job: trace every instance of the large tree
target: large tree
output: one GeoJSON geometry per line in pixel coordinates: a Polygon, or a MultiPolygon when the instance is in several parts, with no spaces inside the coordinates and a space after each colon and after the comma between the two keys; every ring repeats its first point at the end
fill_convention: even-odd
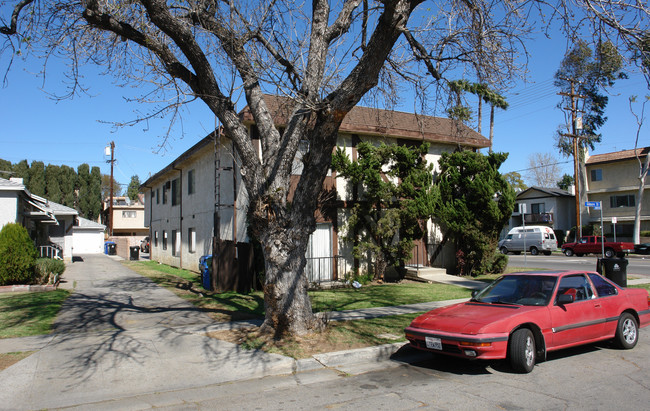
{"type": "Polygon", "coordinates": [[[547,188],[555,187],[558,181],[561,177],[561,170],[558,164],[557,158],[551,153],[541,153],[537,152],[529,155],[528,160],[528,167],[526,174],[526,176],[530,184],[535,186],[547,188]]]}
{"type": "Polygon", "coordinates": [[[146,89],[141,100],[172,102],[166,107],[156,106],[149,117],[157,117],[168,111],[174,120],[182,104],[199,99],[212,111],[235,146],[250,204],[250,225],[262,246],[266,266],[265,287],[266,320],[263,329],[301,333],[317,325],[307,293],[307,279],[303,271],[308,237],[315,228],[314,212],[337,138],[338,129],[346,114],[366,96],[372,101],[396,102],[405,83],[414,86],[415,100],[424,108],[437,105],[440,94],[432,86],[446,92],[448,81],[464,76],[500,91],[511,76],[524,32],[531,28],[525,21],[543,2],[498,1],[494,0],[432,2],[416,10],[425,0],[356,0],[296,2],[290,0],[194,1],[137,0],[126,2],[43,0],[3,0],[0,33],[7,35],[3,50],[10,52],[40,51],[44,55],[70,57],[71,93],[85,90],[79,74],[85,64],[97,64],[124,83],[141,82],[146,89]],[[264,93],[284,95],[291,99],[285,128],[277,129],[264,93]],[[303,173],[292,201],[288,201],[291,167],[301,140],[309,143],[303,173]],[[260,140],[251,140],[238,114],[238,98],[242,96],[258,129],[260,140]],[[262,151],[257,151],[254,142],[260,141],[262,151]]]}
{"type": "Polygon", "coordinates": [[[129,199],[135,201],[138,197],[140,184],[141,184],[138,176],[134,174],[131,178],[129,185],[127,189],[127,195],[129,199]]]}

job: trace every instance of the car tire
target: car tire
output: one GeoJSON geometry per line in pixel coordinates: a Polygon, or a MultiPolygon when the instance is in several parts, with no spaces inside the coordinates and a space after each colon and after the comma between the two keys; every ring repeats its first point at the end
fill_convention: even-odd
{"type": "Polygon", "coordinates": [[[534,369],[536,357],[535,339],[531,330],[526,328],[522,328],[515,331],[510,338],[508,349],[510,364],[514,371],[521,373],[529,373],[534,369]]]}
{"type": "Polygon", "coordinates": [[[530,254],[533,255],[538,255],[539,253],[538,249],[535,247],[531,247],[530,250],[530,254]]]}
{"type": "Polygon", "coordinates": [[[565,249],[563,251],[565,255],[565,256],[569,257],[573,256],[573,250],[569,248],[565,249]]]}
{"type": "Polygon", "coordinates": [[[616,332],[614,340],[618,347],[624,349],[630,349],[634,348],[638,341],[638,326],[635,318],[631,314],[626,312],[621,315],[618,321],[616,332]]]}
{"type": "Polygon", "coordinates": [[[505,247],[501,247],[500,250],[501,253],[507,255],[508,253],[508,249],[505,247]]]}

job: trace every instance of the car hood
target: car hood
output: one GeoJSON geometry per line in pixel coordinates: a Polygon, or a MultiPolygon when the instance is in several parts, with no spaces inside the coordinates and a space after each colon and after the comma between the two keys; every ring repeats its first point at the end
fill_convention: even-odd
{"type": "Polygon", "coordinates": [[[519,306],[471,302],[465,302],[433,310],[418,317],[411,323],[411,327],[420,328],[428,330],[463,333],[468,334],[475,334],[483,332],[495,332],[506,331],[505,323],[507,323],[519,316],[525,315],[534,310],[544,309],[546,307],[532,306],[519,306]]]}

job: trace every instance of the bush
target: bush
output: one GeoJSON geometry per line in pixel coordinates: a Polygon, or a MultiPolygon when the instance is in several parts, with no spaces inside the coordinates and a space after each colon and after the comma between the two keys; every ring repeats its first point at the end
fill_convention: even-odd
{"type": "Polygon", "coordinates": [[[15,223],[11,223],[4,226],[0,232],[0,285],[19,284],[26,284],[33,283],[35,275],[34,266],[37,255],[37,251],[26,229],[21,225],[15,223]]]}
{"type": "Polygon", "coordinates": [[[38,284],[45,284],[50,283],[55,284],[65,270],[65,264],[62,260],[58,260],[47,258],[40,258],[36,260],[35,267],[35,274],[38,284]]]}

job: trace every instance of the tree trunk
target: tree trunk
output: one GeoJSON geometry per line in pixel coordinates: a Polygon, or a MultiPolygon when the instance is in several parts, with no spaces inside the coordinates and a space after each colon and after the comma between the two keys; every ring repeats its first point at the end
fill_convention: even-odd
{"type": "Polygon", "coordinates": [[[313,314],[310,300],[307,292],[308,286],[308,280],[304,270],[306,265],[306,252],[309,234],[305,228],[297,237],[286,234],[292,230],[284,230],[276,225],[269,230],[270,232],[262,241],[266,272],[264,288],[265,306],[265,321],[261,328],[263,332],[272,332],[277,339],[286,334],[302,335],[310,331],[321,329],[321,324],[313,314]]]}

